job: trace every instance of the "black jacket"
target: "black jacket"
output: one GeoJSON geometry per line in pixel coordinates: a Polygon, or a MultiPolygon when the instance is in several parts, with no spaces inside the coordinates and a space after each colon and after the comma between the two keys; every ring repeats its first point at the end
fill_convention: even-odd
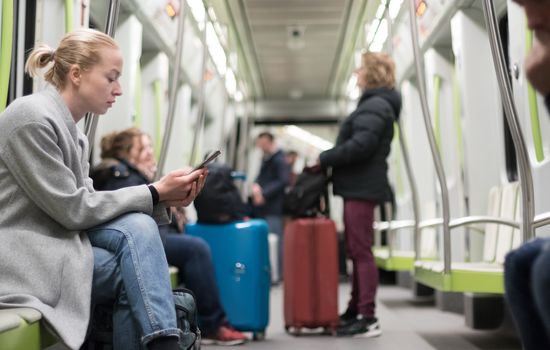
{"type": "Polygon", "coordinates": [[[265,205],[258,207],[254,207],[254,214],[258,216],[273,215],[283,215],[283,209],[284,193],[289,181],[289,169],[282,151],[279,150],[270,157],[263,160],[259,174],[255,182],[259,184],[262,188],[262,193],[265,200],[265,205]]]}
{"type": "Polygon", "coordinates": [[[149,183],[148,179],[136,168],[131,164],[122,159],[113,159],[109,158],[104,160],[90,172],[90,177],[92,178],[94,187],[97,191],[105,191],[114,190],[126,187],[147,184],[149,183]]]}
{"type": "Polygon", "coordinates": [[[389,154],[394,131],[393,123],[397,120],[401,109],[401,95],[393,89],[381,88],[365,90],[359,101],[357,109],[353,112],[343,121],[334,147],[320,154],[321,167],[332,167],[333,189],[335,195],[339,195],[346,199],[359,199],[379,202],[391,200],[391,190],[387,177],[387,164],[386,159],[389,154]]]}

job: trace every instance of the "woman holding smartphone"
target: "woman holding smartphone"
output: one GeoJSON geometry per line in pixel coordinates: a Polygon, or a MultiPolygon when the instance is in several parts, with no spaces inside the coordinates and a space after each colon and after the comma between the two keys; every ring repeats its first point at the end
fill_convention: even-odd
{"type": "Polygon", "coordinates": [[[34,78],[40,68],[46,68],[45,79],[49,84],[45,90],[15,100],[0,116],[0,202],[5,204],[0,217],[0,258],[1,264],[0,308],[29,307],[40,311],[50,327],[70,349],[79,349],[85,339],[92,306],[98,304],[113,305],[114,349],[178,349],[182,332],[178,329],[167,264],[155,219],[162,221],[167,219],[166,207],[173,205],[185,206],[190,204],[202,187],[206,174],[203,170],[190,173],[186,170],[173,171],[153,184],[129,187],[115,191],[95,192],[88,174],[88,140],[76,125],[87,113],[104,114],[122,93],[119,81],[123,63],[122,55],[116,42],[106,34],[90,29],[80,29],[64,36],[56,50],[40,44],[32,51],[25,68],[34,78]]]}

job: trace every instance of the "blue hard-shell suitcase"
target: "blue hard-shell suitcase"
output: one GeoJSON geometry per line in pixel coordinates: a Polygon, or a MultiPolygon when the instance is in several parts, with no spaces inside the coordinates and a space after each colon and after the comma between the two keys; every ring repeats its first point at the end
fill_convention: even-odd
{"type": "Polygon", "coordinates": [[[211,248],[217,283],[220,291],[221,300],[226,312],[228,320],[234,328],[243,331],[252,331],[256,340],[264,337],[269,318],[270,271],[267,222],[255,219],[247,221],[241,221],[228,224],[187,224],[185,233],[203,238],[207,241],[211,248]]]}

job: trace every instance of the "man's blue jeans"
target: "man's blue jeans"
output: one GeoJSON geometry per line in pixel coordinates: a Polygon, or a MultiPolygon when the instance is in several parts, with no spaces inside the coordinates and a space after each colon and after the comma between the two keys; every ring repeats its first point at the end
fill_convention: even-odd
{"type": "Polygon", "coordinates": [[[505,268],[505,293],[525,350],[550,349],[550,240],[539,238],[528,242],[506,255],[505,268]]]}
{"type": "Polygon", "coordinates": [[[283,270],[283,262],[284,254],[283,250],[284,244],[284,221],[282,215],[266,215],[265,220],[267,221],[270,233],[275,233],[278,237],[278,245],[277,249],[278,257],[278,270],[280,275],[280,279],[282,280],[283,270]]]}
{"type": "Polygon", "coordinates": [[[92,292],[92,306],[101,304],[114,305],[113,314],[113,349],[139,349],[157,337],[168,336],[180,337],[181,332],[177,327],[174,303],[171,288],[167,263],[156,223],[150,216],[133,212],[91,229],[87,233],[93,247],[94,257],[94,270],[92,292]]]}

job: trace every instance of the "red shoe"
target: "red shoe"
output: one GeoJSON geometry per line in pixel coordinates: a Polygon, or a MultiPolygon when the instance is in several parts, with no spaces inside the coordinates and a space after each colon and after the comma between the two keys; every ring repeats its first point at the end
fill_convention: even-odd
{"type": "Polygon", "coordinates": [[[202,344],[209,345],[213,344],[216,345],[227,346],[231,346],[243,344],[248,340],[247,336],[240,332],[228,326],[221,325],[215,335],[211,336],[207,335],[208,336],[202,338],[202,344]]]}

